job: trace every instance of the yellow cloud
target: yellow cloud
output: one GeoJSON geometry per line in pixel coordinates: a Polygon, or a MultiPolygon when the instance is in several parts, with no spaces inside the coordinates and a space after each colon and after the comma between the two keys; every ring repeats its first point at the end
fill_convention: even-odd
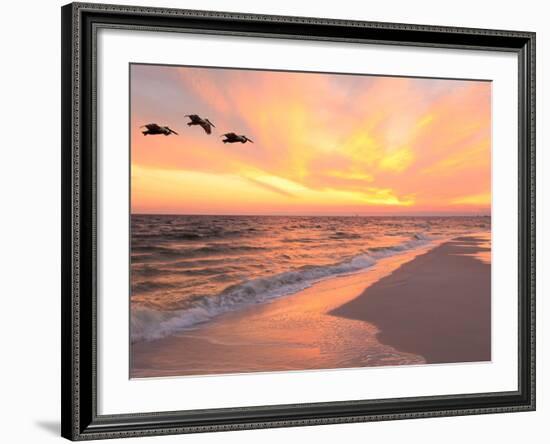
{"type": "Polygon", "coordinates": [[[410,195],[408,196],[398,197],[394,192],[394,191],[388,188],[383,188],[383,189],[371,187],[368,191],[362,193],[362,199],[367,203],[375,205],[396,206],[409,206],[414,205],[415,201],[414,196],[410,195]]]}
{"type": "Polygon", "coordinates": [[[482,166],[490,166],[490,138],[485,138],[485,139],[469,147],[463,148],[462,150],[454,152],[447,157],[422,170],[422,173],[427,174],[441,173],[446,174],[450,174],[448,172],[482,166]]]}
{"type": "Polygon", "coordinates": [[[369,182],[373,182],[374,178],[372,174],[361,172],[349,172],[334,170],[326,172],[326,174],[331,177],[354,180],[359,180],[369,182]]]}
{"type": "Polygon", "coordinates": [[[256,174],[245,173],[244,176],[255,181],[271,188],[279,190],[280,193],[284,193],[290,196],[295,196],[304,193],[308,189],[300,184],[291,180],[286,179],[281,177],[264,173],[254,173],[256,174]]]}
{"type": "Polygon", "coordinates": [[[482,193],[480,194],[471,195],[459,197],[452,200],[451,203],[457,205],[491,205],[491,193],[482,193]]]}
{"type": "Polygon", "coordinates": [[[380,169],[384,171],[390,171],[401,172],[405,170],[412,164],[414,157],[412,152],[409,148],[405,147],[384,156],[381,160],[379,164],[380,169]]]}
{"type": "Polygon", "coordinates": [[[380,148],[376,142],[367,131],[362,130],[355,133],[347,142],[342,149],[355,160],[370,165],[379,160],[382,154],[380,148]]]}
{"type": "Polygon", "coordinates": [[[417,126],[417,128],[422,128],[428,125],[433,122],[434,118],[434,115],[432,114],[428,114],[426,115],[418,121],[417,126]]]}

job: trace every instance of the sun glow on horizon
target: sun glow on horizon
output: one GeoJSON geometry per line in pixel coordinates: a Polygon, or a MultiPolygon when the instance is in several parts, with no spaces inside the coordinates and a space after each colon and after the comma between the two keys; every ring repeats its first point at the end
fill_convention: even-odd
{"type": "Polygon", "coordinates": [[[131,65],[131,188],[132,213],[198,214],[463,214],[491,214],[491,82],[225,69],[195,68],[148,65],[131,65]],[[197,126],[187,127],[185,115],[195,113],[207,117],[216,125],[210,136],[197,126]],[[143,136],[139,127],[151,121],[178,131],[179,135],[143,136]],[[219,136],[230,131],[249,136],[255,143],[223,144],[219,136]]]}

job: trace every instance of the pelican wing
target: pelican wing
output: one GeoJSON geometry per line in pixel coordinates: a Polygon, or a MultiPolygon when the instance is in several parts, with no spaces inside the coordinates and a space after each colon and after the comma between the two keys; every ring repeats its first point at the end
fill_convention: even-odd
{"type": "Polygon", "coordinates": [[[149,123],[151,124],[147,124],[143,126],[147,128],[147,129],[151,131],[154,130],[159,130],[160,128],[158,124],[154,123],[149,123]]]}
{"type": "Polygon", "coordinates": [[[211,129],[211,125],[209,123],[203,122],[199,125],[204,129],[207,134],[211,134],[212,130],[211,129]]]}
{"type": "Polygon", "coordinates": [[[188,115],[184,116],[187,117],[193,122],[197,122],[201,120],[200,116],[195,114],[190,114],[192,115],[188,115]]]}
{"type": "Polygon", "coordinates": [[[231,133],[227,133],[222,136],[224,136],[228,138],[233,138],[237,137],[236,133],[232,132],[231,133]]]}

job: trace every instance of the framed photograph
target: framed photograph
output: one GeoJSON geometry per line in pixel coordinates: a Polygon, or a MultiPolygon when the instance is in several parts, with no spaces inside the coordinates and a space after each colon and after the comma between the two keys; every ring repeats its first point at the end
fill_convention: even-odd
{"type": "Polygon", "coordinates": [[[76,440],[522,411],[535,409],[535,34],[526,32],[74,3],[62,7],[62,436],[76,440]]]}

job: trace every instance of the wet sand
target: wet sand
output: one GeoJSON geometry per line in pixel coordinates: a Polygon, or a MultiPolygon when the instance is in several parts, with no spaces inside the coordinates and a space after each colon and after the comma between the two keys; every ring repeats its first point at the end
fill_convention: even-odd
{"type": "Polygon", "coordinates": [[[378,340],[399,350],[423,356],[428,363],[491,361],[491,286],[489,252],[486,242],[482,237],[461,237],[441,245],[405,264],[388,276],[383,278],[369,287],[357,298],[332,311],[331,314],[349,319],[361,320],[376,325],[380,331],[377,336],[378,340]]]}
{"type": "Polygon", "coordinates": [[[425,248],[381,260],[366,272],[322,281],[294,295],[226,314],[193,330],[186,331],[158,340],[132,344],[130,376],[134,378],[342,368],[457,362],[487,361],[491,359],[490,336],[490,245],[487,238],[469,236],[456,239],[429,250],[425,248]]]}

